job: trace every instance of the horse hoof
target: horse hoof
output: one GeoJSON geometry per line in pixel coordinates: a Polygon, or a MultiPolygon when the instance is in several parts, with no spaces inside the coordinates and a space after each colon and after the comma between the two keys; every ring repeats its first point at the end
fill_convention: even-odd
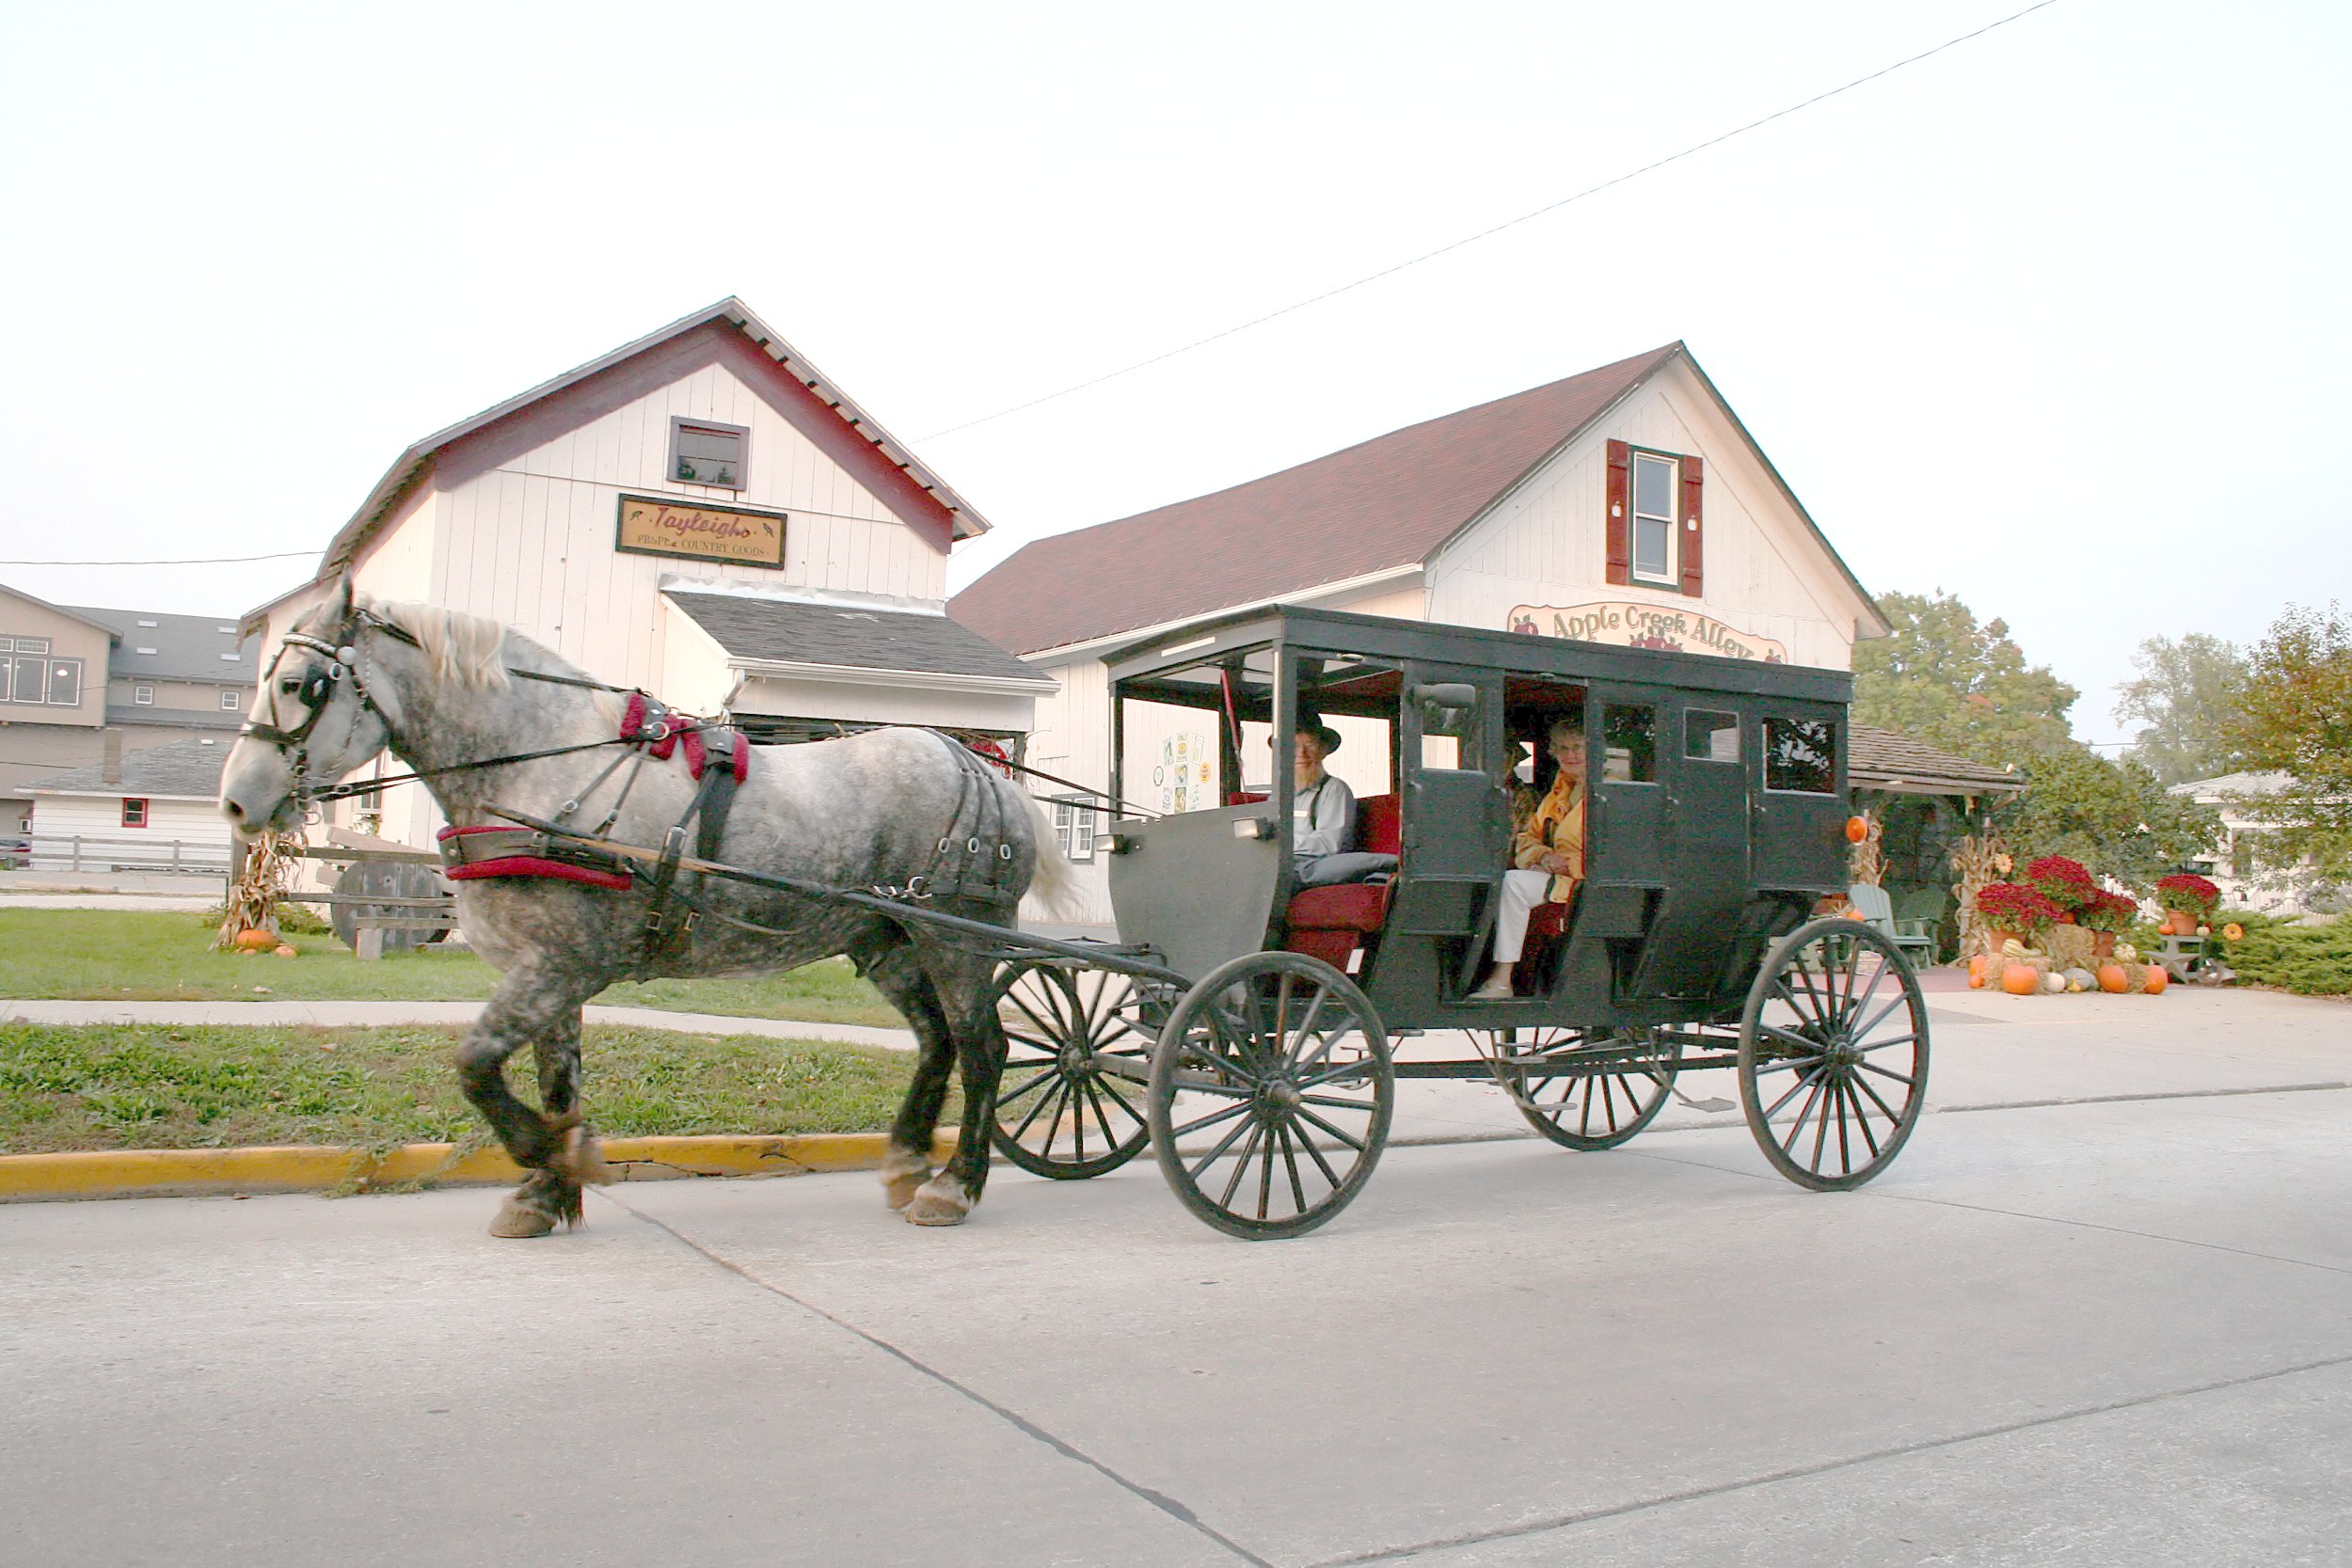
{"type": "Polygon", "coordinates": [[[972,1204],[953,1184],[936,1180],[924,1184],[904,1210],[906,1220],[919,1226],[951,1226],[962,1224],[968,1216],[972,1204]]]}
{"type": "Polygon", "coordinates": [[[881,1179],[884,1188],[886,1204],[892,1211],[905,1211],[934,1173],[928,1161],[911,1161],[898,1150],[894,1148],[886,1152],[881,1169],[881,1179]]]}
{"type": "Polygon", "coordinates": [[[560,1148],[549,1160],[548,1167],[550,1173],[574,1184],[606,1184],[612,1180],[612,1171],[603,1159],[598,1142],[589,1129],[576,1120],[565,1129],[560,1148]]]}
{"type": "Polygon", "coordinates": [[[532,1239],[548,1235],[555,1229],[558,1220],[551,1212],[509,1196],[489,1227],[490,1236],[502,1239],[532,1239]]]}

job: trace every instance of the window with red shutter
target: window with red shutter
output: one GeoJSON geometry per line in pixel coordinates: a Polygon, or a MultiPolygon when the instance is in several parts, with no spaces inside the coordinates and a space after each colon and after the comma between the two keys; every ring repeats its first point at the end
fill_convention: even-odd
{"type": "Polygon", "coordinates": [[[1699,596],[1703,594],[1702,460],[1694,454],[1681,458],[1681,524],[1679,531],[1680,548],[1680,589],[1685,595],[1699,596]]]}
{"type": "Polygon", "coordinates": [[[1606,581],[1615,585],[1647,585],[1699,597],[1704,592],[1702,535],[1703,463],[1697,456],[1645,451],[1615,439],[1607,442],[1606,581]]]}

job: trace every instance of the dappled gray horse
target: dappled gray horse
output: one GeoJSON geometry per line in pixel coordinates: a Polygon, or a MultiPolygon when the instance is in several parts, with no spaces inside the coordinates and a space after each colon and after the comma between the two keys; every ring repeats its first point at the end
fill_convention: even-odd
{"type": "MultiPolygon", "coordinates": [[[[1057,898],[1073,877],[1032,800],[939,733],[899,727],[809,745],[757,748],[714,842],[689,810],[707,801],[683,757],[620,735],[644,706],[500,624],[421,604],[381,602],[342,580],[282,642],[223,774],[221,807],[241,832],[295,826],[312,792],[388,750],[422,778],[454,831],[510,828],[492,809],[501,806],[635,846],[678,845],[710,859],[824,888],[917,890],[923,908],[1007,927],[1033,876],[1043,897],[1057,898]]],[[[681,873],[675,879],[538,844],[455,886],[467,939],[503,976],[456,1053],[463,1089],[528,1176],[501,1209],[492,1234],[536,1237],[580,1216],[581,1183],[604,1175],[580,1103],[580,1007],[614,981],[777,970],[845,954],[905,1017],[921,1044],[917,1069],[891,1132],[882,1175],[889,1204],[917,1225],[959,1224],[980,1198],[988,1171],[989,1120],[1007,1046],[988,995],[996,958],[988,945],[818,895],[681,873]],[[929,1155],[953,1066],[962,1074],[961,1140],[946,1169],[934,1176],[929,1155]],[[502,1067],[526,1043],[535,1052],[541,1107],[535,1111],[510,1091],[502,1067]]]]}

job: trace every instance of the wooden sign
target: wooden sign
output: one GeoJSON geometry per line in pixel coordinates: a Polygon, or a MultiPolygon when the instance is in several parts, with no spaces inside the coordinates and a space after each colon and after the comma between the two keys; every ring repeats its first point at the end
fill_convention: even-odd
{"type": "Polygon", "coordinates": [[[1602,601],[1569,607],[1515,606],[1505,623],[1510,631],[1626,646],[1677,651],[1772,663],[1787,663],[1787,647],[1779,641],[1735,630],[1713,617],[1690,610],[1635,601],[1602,601]]]}
{"type": "Polygon", "coordinates": [[[625,495],[620,498],[616,546],[621,551],[779,567],[784,563],[786,515],[684,503],[675,499],[625,495]]]}

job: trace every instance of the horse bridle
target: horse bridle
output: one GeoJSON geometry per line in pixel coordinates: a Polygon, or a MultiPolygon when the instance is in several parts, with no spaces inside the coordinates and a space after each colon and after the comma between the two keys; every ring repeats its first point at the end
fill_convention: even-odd
{"type": "Polygon", "coordinates": [[[288,757],[296,798],[308,800],[308,739],[328,708],[336,687],[347,679],[365,711],[372,712],[389,728],[389,719],[373,698],[359,673],[356,642],[362,629],[373,628],[413,647],[420,645],[417,639],[403,628],[362,610],[355,610],[338,637],[328,640],[299,632],[287,632],[263,679],[273,719],[278,713],[277,670],[290,649],[299,648],[326,655],[326,664],[310,668],[294,696],[307,710],[300,722],[292,729],[249,719],[242,725],[240,734],[274,746],[288,757]]]}

